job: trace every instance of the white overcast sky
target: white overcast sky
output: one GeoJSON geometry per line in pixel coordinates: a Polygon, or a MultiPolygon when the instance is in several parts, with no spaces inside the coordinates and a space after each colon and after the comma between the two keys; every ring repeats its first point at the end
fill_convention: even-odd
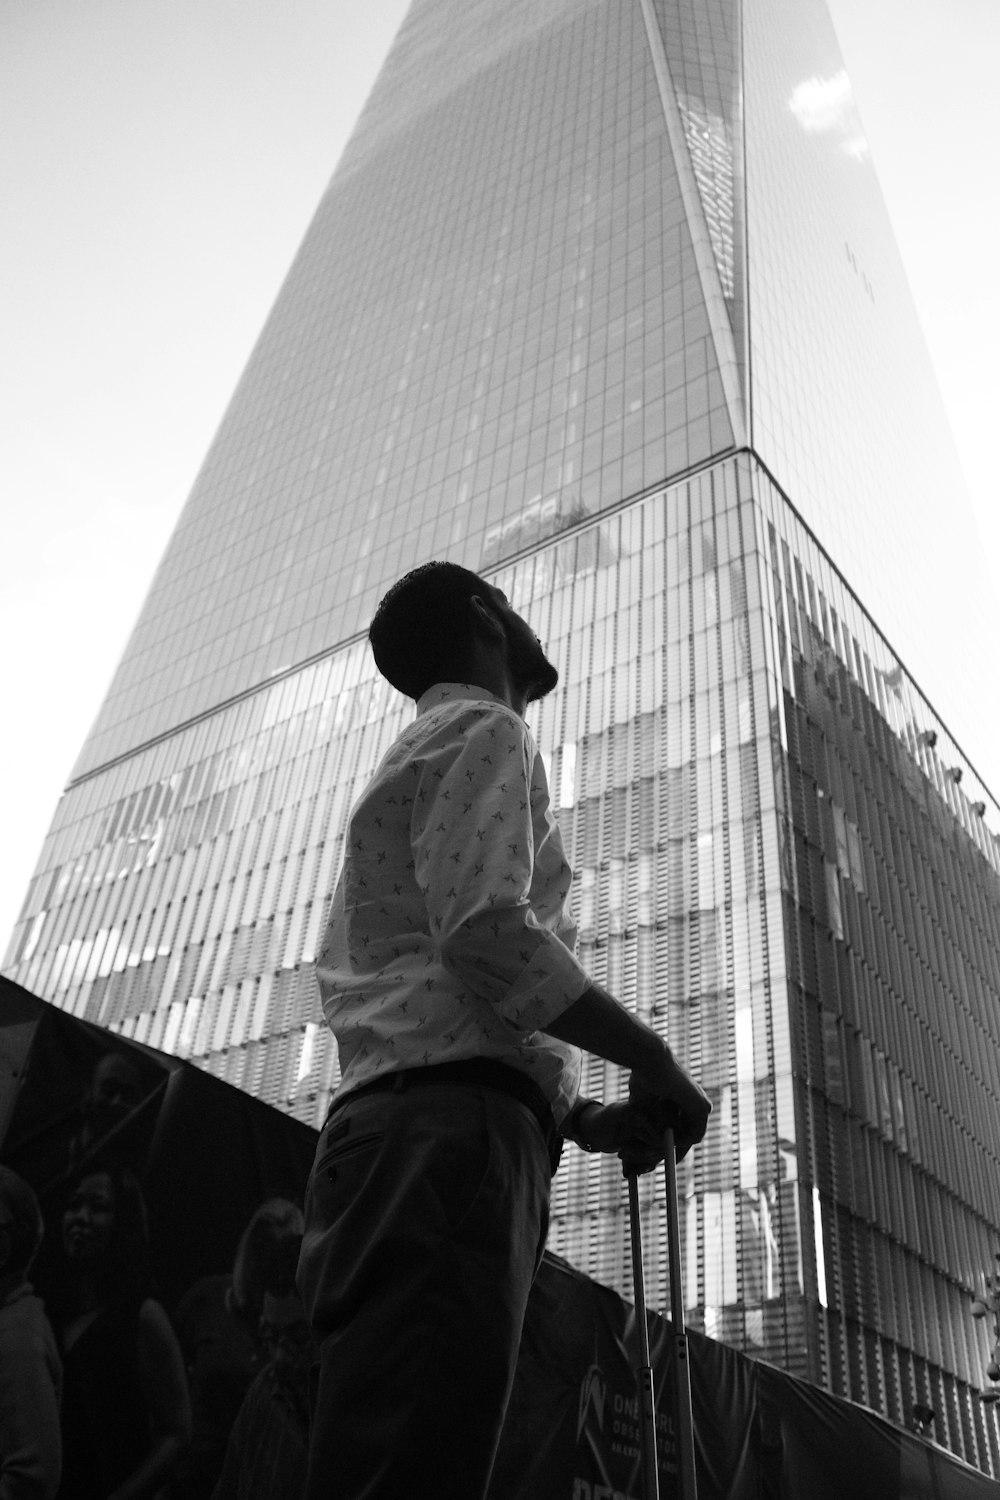
{"type": "MultiPolygon", "coordinates": [[[[401,0],[0,0],[0,501],[3,507],[0,608],[4,717],[0,766],[0,953],[16,917],[60,791],[106,688],[163,548],[252,345],[407,5],[401,0]]],[[[1000,557],[1000,484],[995,449],[1000,409],[1000,296],[996,266],[1000,234],[1000,0],[829,0],[989,553],[1000,557]]]]}

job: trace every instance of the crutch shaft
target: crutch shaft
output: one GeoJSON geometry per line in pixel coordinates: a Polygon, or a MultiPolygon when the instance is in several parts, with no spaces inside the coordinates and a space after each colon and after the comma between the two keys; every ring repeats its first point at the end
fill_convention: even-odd
{"type": "Polygon", "coordinates": [[[641,1242],[641,1230],[637,1173],[627,1169],[633,1277],[633,1288],[640,1359],[637,1371],[638,1403],[643,1500],[659,1500],[659,1492],[654,1385],[650,1356],[641,1242]]]}
{"type": "Polygon", "coordinates": [[[666,1204],[668,1219],[668,1263],[670,1298],[670,1316],[676,1332],[684,1333],[685,1329],[685,1319],[679,1231],[677,1227],[677,1181],[674,1130],[669,1126],[665,1132],[664,1149],[664,1168],[666,1204]]]}
{"type": "Polygon", "coordinates": [[[667,1220],[671,1318],[674,1355],[674,1425],[677,1445],[678,1467],[678,1500],[697,1500],[697,1485],[688,1337],[685,1328],[684,1296],[681,1265],[676,1166],[674,1130],[668,1126],[664,1139],[664,1171],[667,1220]]]}

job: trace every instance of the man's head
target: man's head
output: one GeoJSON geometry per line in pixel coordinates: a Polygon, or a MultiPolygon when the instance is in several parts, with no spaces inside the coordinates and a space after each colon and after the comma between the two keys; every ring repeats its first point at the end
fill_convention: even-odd
{"type": "Polygon", "coordinates": [[[306,1386],[310,1366],[316,1357],[315,1342],[303,1306],[296,1289],[296,1277],[303,1235],[299,1232],[275,1241],[271,1253],[262,1269],[260,1318],[257,1331],[267,1350],[274,1371],[286,1384],[306,1386]]]}
{"type": "Polygon", "coordinates": [[[310,1369],[317,1356],[316,1341],[298,1294],[294,1288],[279,1294],[265,1290],[259,1324],[259,1334],[275,1373],[289,1384],[307,1383],[310,1369]]]}
{"type": "Polygon", "coordinates": [[[369,637],[378,670],[399,691],[417,700],[433,684],[443,681],[470,681],[488,687],[492,684],[482,681],[483,665],[502,674],[526,703],[550,693],[559,677],[529,626],[511,607],[503,592],[471,571],[450,562],[430,562],[406,574],[386,593],[371,623],[369,637]]]}
{"type": "Polygon", "coordinates": [[[0,1278],[21,1277],[27,1274],[43,1237],[43,1222],[37,1198],[27,1183],[9,1168],[0,1165],[0,1278]]]}
{"type": "Polygon", "coordinates": [[[142,1082],[139,1074],[131,1062],[119,1053],[111,1052],[100,1058],[90,1078],[81,1102],[81,1112],[90,1128],[91,1134],[107,1134],[138,1105],[142,1097],[142,1082]]]}

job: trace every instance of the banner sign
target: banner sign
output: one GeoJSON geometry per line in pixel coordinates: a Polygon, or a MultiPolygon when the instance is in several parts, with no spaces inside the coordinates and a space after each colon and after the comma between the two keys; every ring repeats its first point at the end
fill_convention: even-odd
{"type": "MultiPolygon", "coordinates": [[[[911,1500],[1000,1500],[1000,1485],[927,1440],[905,1432],[879,1416],[697,1334],[688,1333],[699,1500],[911,1500]]],[[[611,1290],[594,1283],[559,1258],[546,1253],[530,1301],[513,1395],[490,1492],[490,1500],[642,1500],[635,1370],[638,1360],[634,1309],[611,1290]]],[[[659,1481],[662,1500],[677,1496],[676,1452],[670,1416],[673,1349],[670,1323],[651,1312],[648,1322],[657,1411],[659,1481]]]]}

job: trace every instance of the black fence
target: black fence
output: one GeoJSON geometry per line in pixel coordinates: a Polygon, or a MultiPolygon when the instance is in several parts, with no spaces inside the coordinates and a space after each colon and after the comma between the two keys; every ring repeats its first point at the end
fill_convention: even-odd
{"type": "MultiPolygon", "coordinates": [[[[89,1164],[114,1160],[136,1174],[146,1199],[156,1286],[169,1313],[199,1279],[228,1273],[246,1224],[263,1201],[278,1197],[302,1204],[317,1133],[193,1066],[75,1019],[0,978],[0,1157],[35,1188],[48,1228],[32,1280],[47,1305],[58,1307],[62,1294],[61,1224],[66,1198],[89,1164]]],[[[877,1416],[699,1335],[689,1337],[700,1500],[844,1500],[998,1500],[1000,1486],[926,1440],[901,1430],[877,1416]]],[[[640,1493],[634,1311],[621,1297],[547,1254],[532,1294],[512,1402],[491,1490],[492,1500],[638,1500],[640,1493]]],[[[668,1413],[673,1350],[669,1323],[651,1314],[649,1328],[657,1398],[661,1494],[668,1500],[676,1488],[674,1438],[668,1413]]]]}

